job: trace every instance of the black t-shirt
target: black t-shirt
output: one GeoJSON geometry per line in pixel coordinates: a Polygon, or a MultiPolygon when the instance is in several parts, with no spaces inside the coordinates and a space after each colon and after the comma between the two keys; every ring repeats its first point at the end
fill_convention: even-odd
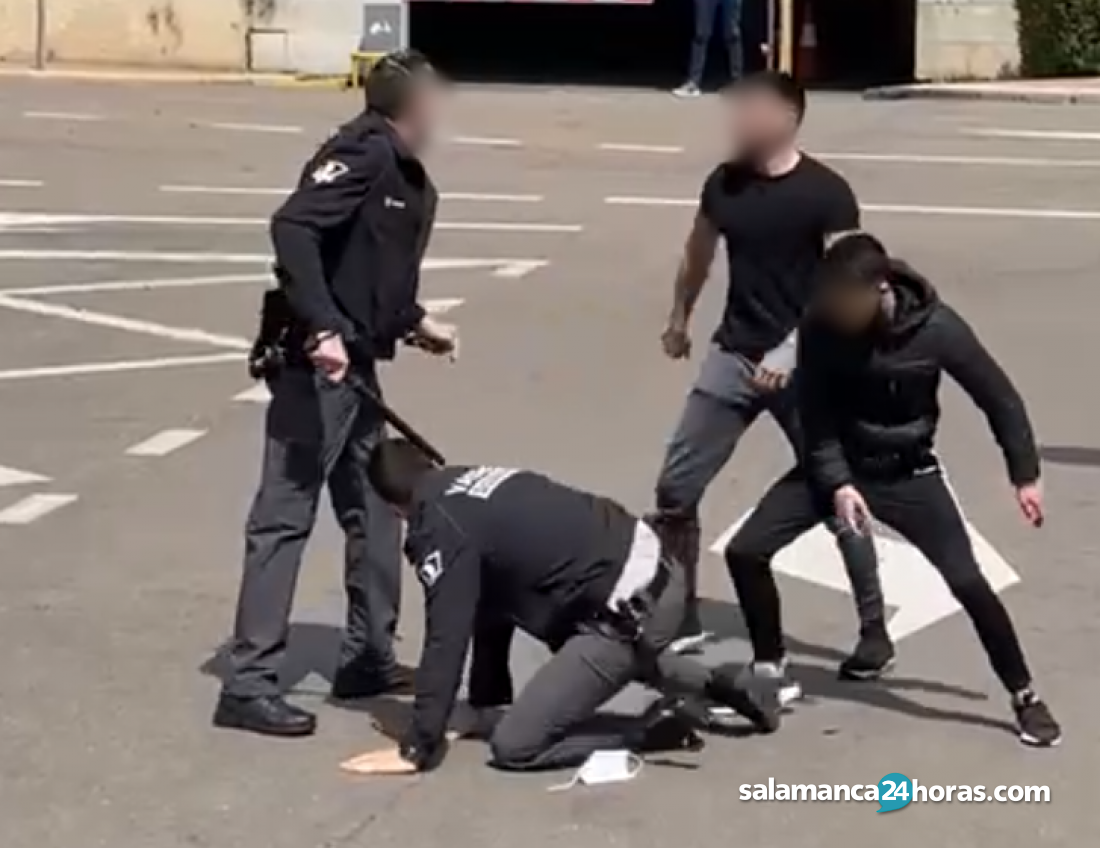
{"type": "Polygon", "coordinates": [[[850,186],[841,175],[805,154],[792,171],[777,177],[764,176],[744,162],[724,162],[709,175],[701,192],[700,211],[725,239],[729,266],[729,285],[723,317],[712,339],[723,350],[757,360],[787,337],[797,326],[810,295],[811,278],[829,235],[860,227],[859,205],[850,186]]]}

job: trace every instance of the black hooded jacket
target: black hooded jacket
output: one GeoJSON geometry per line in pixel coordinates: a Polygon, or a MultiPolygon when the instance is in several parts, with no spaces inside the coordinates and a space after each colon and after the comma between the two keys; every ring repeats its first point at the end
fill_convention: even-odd
{"type": "Polygon", "coordinates": [[[1040,462],[1032,429],[1021,395],[963,318],[940,298],[931,285],[905,264],[896,260],[890,281],[894,304],[869,331],[847,336],[810,313],[801,327],[796,383],[805,437],[805,460],[811,481],[826,495],[860,479],[892,480],[937,467],[934,446],[940,414],[938,396],[941,374],[945,371],[962,387],[984,413],[1003,454],[1013,485],[1034,483],[1040,476],[1040,462]]]}

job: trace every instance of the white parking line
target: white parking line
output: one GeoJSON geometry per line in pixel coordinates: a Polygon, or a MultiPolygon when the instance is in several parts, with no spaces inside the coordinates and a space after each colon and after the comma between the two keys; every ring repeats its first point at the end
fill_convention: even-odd
{"type": "Polygon", "coordinates": [[[23,113],[24,118],[39,120],[71,121],[78,122],[96,122],[104,120],[103,116],[87,113],[42,111],[28,111],[23,113]]]}
{"type": "Polygon", "coordinates": [[[144,280],[120,280],[95,283],[73,284],[8,289],[0,288],[0,295],[42,296],[47,295],[120,291],[136,291],[230,285],[245,283],[267,282],[272,278],[269,274],[250,274],[144,280]]]}
{"type": "Polygon", "coordinates": [[[233,397],[233,401],[252,403],[265,403],[269,401],[271,396],[270,392],[265,384],[261,382],[248,389],[239,393],[233,397]]]}
{"type": "Polygon", "coordinates": [[[1057,141],[1100,141],[1100,132],[1088,131],[1043,130],[1021,129],[987,128],[967,128],[959,131],[965,135],[994,138],[1042,140],[1057,141]]]}
{"type": "Polygon", "coordinates": [[[269,263],[273,260],[270,254],[251,254],[157,251],[66,250],[49,250],[1,249],[0,260],[67,260],[185,264],[246,264],[269,263]]]}
{"type": "Polygon", "coordinates": [[[19,526],[30,524],[61,508],[78,500],[78,496],[74,494],[33,494],[0,511],[0,525],[19,526]]]}
{"type": "Polygon", "coordinates": [[[177,429],[167,429],[131,447],[124,452],[128,455],[146,457],[162,457],[174,452],[196,441],[206,434],[207,430],[177,429]]]}
{"type": "Polygon", "coordinates": [[[246,132],[280,134],[300,134],[305,131],[302,126],[224,122],[199,122],[197,126],[212,129],[239,132],[246,132]]]}
{"type": "Polygon", "coordinates": [[[79,376],[146,371],[213,364],[232,363],[240,367],[244,361],[242,354],[238,352],[189,356],[182,356],[137,360],[91,363],[81,363],[73,365],[4,370],[0,372],[0,381],[10,381],[31,380],[45,378],[79,376]]]}
{"type": "Polygon", "coordinates": [[[639,196],[610,196],[604,198],[605,204],[627,206],[673,206],[677,207],[690,206],[695,206],[699,203],[697,199],[685,198],[653,197],[639,196]]]}
{"type": "Polygon", "coordinates": [[[48,482],[49,478],[43,476],[35,473],[0,465],[0,488],[11,486],[48,482]]]}
{"type": "Polygon", "coordinates": [[[222,186],[196,185],[161,185],[158,190],[163,193],[209,195],[275,196],[284,196],[290,193],[292,188],[256,187],[222,186]]]}
{"type": "Polygon", "coordinates": [[[0,187],[7,188],[40,188],[44,186],[44,182],[40,180],[20,179],[13,179],[5,178],[0,180],[0,187]]]}
{"type": "MultiPolygon", "coordinates": [[[[29,233],[40,232],[42,227],[53,233],[59,226],[79,227],[88,225],[115,224],[155,226],[235,227],[268,227],[269,219],[261,217],[214,217],[147,215],[98,215],[92,214],[54,215],[43,213],[0,213],[0,231],[29,233]]],[[[443,221],[435,224],[435,230],[487,232],[573,233],[584,231],[583,225],[558,223],[474,221],[443,221]]],[[[1,255],[11,253],[5,250],[1,255]]]]}
{"type": "MultiPolygon", "coordinates": [[[[243,196],[284,196],[292,192],[291,188],[192,185],[162,185],[157,188],[161,193],[202,195],[243,196]]],[[[544,201],[544,196],[537,194],[486,193],[468,192],[442,192],[440,196],[441,201],[462,202],[538,203],[544,201]]]]}
{"type": "Polygon", "coordinates": [[[609,152],[642,153],[667,155],[672,154],[679,154],[684,152],[684,148],[680,146],[672,146],[624,143],[606,142],[597,145],[598,149],[609,152]]]}
{"type": "Polygon", "coordinates": [[[932,216],[1005,218],[1047,220],[1078,220],[1085,221],[1100,220],[1100,211],[1059,209],[995,207],[954,207],[902,205],[863,204],[861,208],[867,212],[886,214],[932,216]]]}
{"type": "Polygon", "coordinates": [[[1100,167],[1100,159],[1061,159],[1053,158],[957,156],[950,155],[894,154],[859,153],[814,153],[819,159],[838,162],[859,162],[893,164],[982,166],[999,167],[1091,169],[1100,167]]]}
{"type": "Polygon", "coordinates": [[[512,138],[468,136],[455,136],[448,140],[450,144],[465,146],[495,147],[504,148],[517,148],[523,146],[522,140],[512,138]]]}
{"type": "Polygon", "coordinates": [[[535,194],[482,193],[470,192],[443,192],[440,196],[441,200],[455,202],[488,202],[532,204],[544,201],[543,195],[535,194]]]}
{"type": "MultiPolygon", "coordinates": [[[[1049,220],[1078,220],[1085,221],[1100,220],[1100,210],[1086,210],[998,207],[972,207],[882,204],[861,204],[862,211],[870,213],[954,217],[977,217],[1049,220]]],[[[680,198],[628,196],[610,196],[603,200],[609,205],[649,207],[695,207],[699,202],[694,198],[680,198]]]]}
{"type": "Polygon", "coordinates": [[[61,318],[91,325],[99,326],[183,342],[191,342],[244,351],[250,350],[252,345],[247,339],[211,333],[195,328],[181,328],[61,305],[37,302],[33,300],[0,294],[0,306],[18,311],[49,317],[61,318]]]}

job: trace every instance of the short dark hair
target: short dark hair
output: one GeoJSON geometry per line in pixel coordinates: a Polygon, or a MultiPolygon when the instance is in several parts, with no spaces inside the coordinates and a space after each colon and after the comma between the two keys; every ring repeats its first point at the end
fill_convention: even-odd
{"type": "Polygon", "coordinates": [[[855,231],[840,235],[826,249],[818,269],[818,287],[831,288],[839,285],[864,287],[877,286],[891,275],[892,261],[884,245],[878,238],[864,231],[855,231]]]}
{"type": "Polygon", "coordinates": [[[390,119],[399,119],[407,109],[414,91],[424,80],[435,76],[434,67],[424,54],[414,49],[402,49],[385,54],[373,65],[364,82],[364,94],[368,110],[390,119]]]}
{"type": "Polygon", "coordinates": [[[368,461],[367,471],[368,481],[384,502],[396,506],[403,507],[411,504],[416,487],[434,466],[431,460],[411,442],[402,438],[388,438],[379,443],[373,450],[368,461]]]}
{"type": "Polygon", "coordinates": [[[729,88],[730,94],[753,93],[763,93],[775,97],[791,107],[795,112],[800,123],[806,114],[806,92],[802,85],[788,72],[766,70],[747,75],[734,82],[729,88]]]}

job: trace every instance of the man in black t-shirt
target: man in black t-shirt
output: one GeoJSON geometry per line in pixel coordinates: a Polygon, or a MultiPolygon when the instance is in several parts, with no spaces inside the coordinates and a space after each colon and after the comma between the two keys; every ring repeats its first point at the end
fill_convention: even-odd
{"type": "MultiPolygon", "coordinates": [[[[707,638],[699,619],[696,589],[699,552],[698,506],[708,485],[725,465],[745,431],[765,410],[771,414],[799,454],[801,439],[790,382],[796,354],[796,329],[809,298],[811,277],[830,236],[859,227],[860,213],[854,193],[842,176],[798,150],[797,135],[805,110],[805,93],[789,75],[767,72],[744,78],[731,89],[730,100],[736,120],[737,157],[718,166],[707,178],[676,280],[674,302],[662,342],[665,353],[672,359],[686,359],[691,353],[689,321],[711,267],[719,240],[725,240],[729,267],[729,285],[723,314],[666,455],[656,488],[657,522],[668,546],[687,567],[692,600],[679,645],[681,651],[697,647],[707,638]]],[[[887,631],[874,551],[870,543],[837,527],[837,538],[853,587],[862,633],[855,652],[840,665],[842,678],[876,678],[892,663],[894,652],[887,631]]],[[[800,690],[782,664],[753,671],[780,680],[782,701],[799,697],[800,690]]]]}

